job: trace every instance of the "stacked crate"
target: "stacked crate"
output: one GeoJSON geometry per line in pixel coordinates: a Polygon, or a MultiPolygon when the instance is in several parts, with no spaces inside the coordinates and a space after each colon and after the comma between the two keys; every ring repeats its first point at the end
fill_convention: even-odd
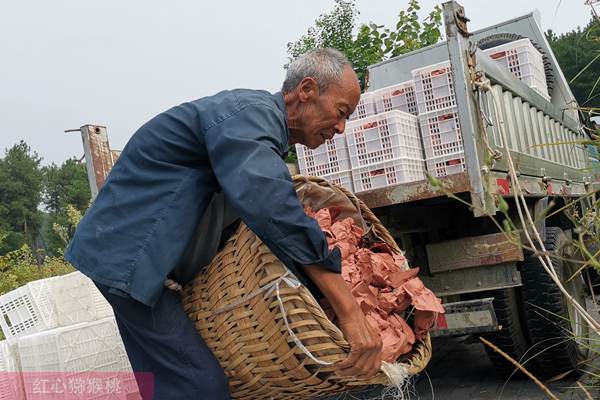
{"type": "Polygon", "coordinates": [[[358,192],[425,179],[425,171],[419,135],[417,117],[411,114],[396,110],[392,110],[369,117],[349,122],[344,133],[348,146],[352,171],[354,190],[358,192]]]}
{"type": "Polygon", "coordinates": [[[416,115],[418,110],[413,81],[408,81],[370,92],[363,93],[355,110],[350,117],[343,135],[337,135],[318,148],[313,150],[301,145],[296,145],[300,174],[319,176],[357,192],[424,179],[424,167],[422,146],[420,142],[416,115]]]}
{"type": "Polygon", "coordinates": [[[97,290],[92,281],[79,272],[75,272],[66,275],[34,281],[1,296],[0,297],[0,327],[9,343],[16,343],[18,338],[26,335],[73,324],[90,321],[112,315],[112,309],[97,290]]]}
{"type": "Polygon", "coordinates": [[[425,158],[428,172],[433,176],[440,177],[465,171],[465,162],[464,153],[453,81],[449,61],[417,69],[412,71],[419,114],[418,116],[425,153],[425,158]]]}
{"type": "Polygon", "coordinates": [[[322,177],[328,181],[342,186],[353,192],[350,168],[350,164],[346,141],[342,135],[335,135],[332,139],[328,140],[322,145],[315,149],[310,149],[305,146],[297,144],[296,149],[300,173],[303,175],[318,176],[322,177]]]}
{"type": "MultiPolygon", "coordinates": [[[[34,281],[1,296],[0,297],[0,327],[8,340],[0,343],[0,374],[7,369],[6,347],[11,350],[17,361],[10,364],[15,373],[7,376],[20,381],[27,398],[40,398],[40,394],[31,392],[40,389],[34,385],[51,373],[64,380],[66,376],[71,378],[79,376],[83,379],[91,378],[90,373],[112,374],[119,378],[122,389],[119,393],[113,393],[111,399],[128,399],[139,398],[135,381],[117,327],[111,307],[106,301],[90,279],[79,272],[74,272],[67,275],[34,281]]],[[[54,393],[48,398],[71,399],[74,393],[54,393]]],[[[16,387],[14,382],[5,382],[0,375],[0,391],[4,392],[3,387],[16,387]]],[[[4,399],[0,394],[0,400],[4,399]]]]}
{"type": "MultiPolygon", "coordinates": [[[[95,380],[101,385],[110,381],[118,383],[119,390],[109,394],[104,388],[98,388],[98,398],[126,400],[139,398],[137,387],[114,317],[108,317],[96,321],[72,325],[30,335],[20,338],[18,342],[18,346],[26,398],[36,398],[36,382],[45,379],[51,381],[59,380],[65,383],[95,380]]],[[[65,389],[63,394],[52,391],[53,398],[60,399],[64,398],[72,399],[76,394],[65,389]]],[[[84,393],[80,393],[82,399],[95,398],[84,393]]]]}
{"type": "Polygon", "coordinates": [[[551,101],[548,92],[544,64],[542,55],[534,46],[530,40],[525,38],[484,50],[484,53],[494,60],[498,65],[514,74],[518,78],[537,92],[548,101],[551,101]]]}

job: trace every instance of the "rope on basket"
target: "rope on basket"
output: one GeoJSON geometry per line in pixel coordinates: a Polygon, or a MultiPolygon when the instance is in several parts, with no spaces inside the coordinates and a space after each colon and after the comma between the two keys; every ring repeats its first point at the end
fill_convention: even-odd
{"type": "Polygon", "coordinates": [[[334,363],[318,359],[303,344],[291,328],[289,324],[286,311],[280,295],[280,284],[285,283],[290,287],[296,289],[302,286],[302,283],[296,279],[290,271],[286,271],[283,275],[276,280],[258,289],[236,301],[218,309],[213,313],[216,315],[229,311],[247,302],[251,299],[264,292],[266,298],[275,291],[279,307],[281,313],[288,332],[296,345],[312,360],[316,363],[322,365],[331,365],[334,363]]]}

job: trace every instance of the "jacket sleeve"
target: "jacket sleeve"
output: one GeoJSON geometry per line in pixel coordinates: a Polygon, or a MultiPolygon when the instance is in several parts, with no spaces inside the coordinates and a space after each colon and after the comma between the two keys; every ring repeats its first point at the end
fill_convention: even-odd
{"type": "Polygon", "coordinates": [[[338,247],[329,252],[326,239],[317,222],[306,215],[297,197],[290,174],[282,158],[287,142],[287,127],[277,111],[266,105],[249,105],[205,132],[205,144],[214,173],[227,199],[237,211],[242,219],[248,226],[288,268],[298,275],[297,265],[305,265],[314,264],[335,272],[341,272],[341,255],[338,247]]]}

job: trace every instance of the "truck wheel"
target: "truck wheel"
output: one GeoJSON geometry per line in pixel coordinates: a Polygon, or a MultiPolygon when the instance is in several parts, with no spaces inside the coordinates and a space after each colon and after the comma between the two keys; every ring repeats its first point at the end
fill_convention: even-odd
{"type": "MultiPolygon", "coordinates": [[[[498,324],[501,328],[499,331],[482,335],[488,340],[498,347],[504,352],[517,361],[522,362],[521,358],[525,353],[529,346],[527,338],[519,317],[520,311],[520,294],[518,288],[507,288],[486,293],[486,297],[494,297],[493,304],[497,319],[498,324]]],[[[516,368],[502,356],[487,346],[484,346],[487,354],[496,371],[503,375],[510,375],[516,368]]]]}
{"type": "MultiPolygon", "coordinates": [[[[546,377],[556,376],[560,373],[572,370],[574,374],[580,374],[579,365],[587,356],[587,344],[589,328],[575,311],[546,271],[537,257],[529,255],[522,266],[521,273],[523,284],[523,306],[526,326],[533,345],[529,353],[534,358],[537,372],[546,377]]],[[[570,281],[566,282],[577,269],[562,259],[552,258],[552,266],[557,273],[565,288],[581,305],[585,307],[585,286],[581,274],[570,281]]],[[[564,256],[565,246],[567,242],[567,237],[561,229],[556,227],[547,227],[544,245],[547,251],[560,257],[564,256]]]]}

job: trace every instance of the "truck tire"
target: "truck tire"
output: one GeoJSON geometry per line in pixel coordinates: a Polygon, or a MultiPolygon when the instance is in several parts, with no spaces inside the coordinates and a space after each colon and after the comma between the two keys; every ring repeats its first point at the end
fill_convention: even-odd
{"type": "MultiPolygon", "coordinates": [[[[499,331],[482,335],[488,340],[514,359],[522,363],[521,359],[529,347],[529,343],[526,336],[526,332],[521,323],[520,315],[520,307],[521,301],[519,288],[507,288],[486,293],[486,297],[494,297],[493,304],[498,324],[501,328],[499,331]]],[[[502,356],[487,346],[484,345],[485,350],[493,366],[498,373],[505,376],[512,374],[516,368],[502,356]]]]}
{"type": "MultiPolygon", "coordinates": [[[[521,35],[510,33],[498,33],[480,39],[477,43],[478,47],[483,50],[518,40],[527,38],[521,35]]],[[[552,96],[555,81],[552,66],[550,59],[541,46],[537,43],[530,39],[531,42],[536,49],[541,53],[543,61],[547,87],[548,95],[552,96]]]]}
{"type": "MultiPolygon", "coordinates": [[[[533,256],[528,256],[522,266],[521,273],[523,284],[522,290],[523,296],[523,308],[527,330],[533,346],[529,353],[534,359],[537,373],[545,377],[551,377],[567,371],[572,371],[576,375],[581,374],[580,363],[588,356],[585,347],[590,329],[575,312],[562,293],[545,270],[537,257],[533,256]]],[[[567,238],[562,229],[555,227],[547,227],[544,245],[548,252],[560,256],[564,256],[564,247],[567,243],[567,238]]],[[[585,307],[585,288],[583,279],[580,274],[569,283],[563,283],[567,291],[585,307]]],[[[552,258],[552,266],[563,282],[567,280],[576,269],[563,260],[552,258]]]]}

